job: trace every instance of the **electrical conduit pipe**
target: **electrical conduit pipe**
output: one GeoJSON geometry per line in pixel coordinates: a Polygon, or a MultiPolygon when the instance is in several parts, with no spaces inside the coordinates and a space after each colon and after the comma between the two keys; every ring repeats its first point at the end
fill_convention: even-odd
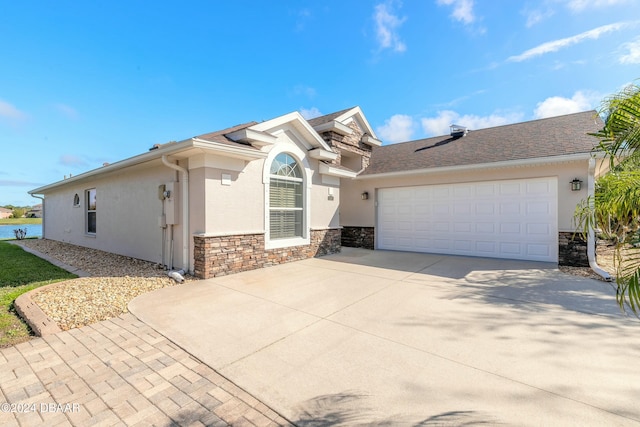
{"type": "Polygon", "coordinates": [[[161,159],[164,165],[181,173],[182,173],[182,177],[181,181],[182,185],[182,216],[183,236],[182,240],[183,248],[183,271],[187,272],[191,271],[190,267],[189,250],[189,174],[188,170],[168,161],[166,155],[163,155],[161,159]]]}

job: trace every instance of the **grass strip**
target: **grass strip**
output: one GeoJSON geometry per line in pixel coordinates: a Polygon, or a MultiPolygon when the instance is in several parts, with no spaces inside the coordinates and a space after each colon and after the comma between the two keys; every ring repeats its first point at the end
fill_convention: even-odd
{"type": "Polygon", "coordinates": [[[24,293],[41,286],[78,277],[26,251],[15,245],[0,241],[0,347],[10,346],[29,339],[31,332],[29,328],[16,314],[13,305],[15,299],[24,293]]]}

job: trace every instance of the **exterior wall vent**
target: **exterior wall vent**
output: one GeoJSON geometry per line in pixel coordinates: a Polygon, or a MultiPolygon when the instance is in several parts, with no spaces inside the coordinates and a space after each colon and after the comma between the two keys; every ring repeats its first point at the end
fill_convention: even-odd
{"type": "Polygon", "coordinates": [[[463,137],[468,133],[468,129],[466,127],[453,124],[451,125],[450,126],[450,135],[455,139],[457,139],[463,137]]]}

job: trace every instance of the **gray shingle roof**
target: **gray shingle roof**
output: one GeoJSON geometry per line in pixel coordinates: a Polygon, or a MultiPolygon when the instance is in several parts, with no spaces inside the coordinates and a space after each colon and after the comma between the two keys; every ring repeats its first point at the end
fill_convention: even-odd
{"type": "Polygon", "coordinates": [[[432,168],[470,165],[515,160],[539,158],[584,153],[589,153],[598,142],[596,138],[588,135],[603,128],[603,122],[594,110],[573,114],[490,128],[478,130],[470,130],[463,138],[453,139],[448,135],[389,145],[373,148],[370,166],[360,175],[366,175],[432,168]]]}
{"type": "Polygon", "coordinates": [[[356,107],[352,107],[336,112],[332,113],[322,116],[307,120],[308,123],[313,127],[329,122],[333,120],[337,117],[354,108],[356,107]]]}
{"type": "Polygon", "coordinates": [[[248,144],[244,144],[240,142],[234,141],[224,136],[231,133],[257,124],[257,122],[253,121],[247,123],[241,124],[225,129],[201,135],[197,136],[196,138],[208,141],[226,144],[231,145],[247,147],[248,144]]]}

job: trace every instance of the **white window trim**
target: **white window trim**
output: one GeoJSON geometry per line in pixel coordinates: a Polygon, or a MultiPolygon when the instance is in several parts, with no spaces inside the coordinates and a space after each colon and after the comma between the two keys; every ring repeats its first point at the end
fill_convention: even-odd
{"type": "Polygon", "coordinates": [[[310,244],[310,234],[311,186],[312,172],[304,151],[292,144],[282,144],[282,146],[275,146],[269,153],[264,163],[263,170],[263,183],[265,191],[264,206],[265,244],[265,249],[275,249],[310,244]],[[286,153],[292,156],[299,164],[303,178],[303,216],[302,237],[298,237],[285,239],[270,239],[270,181],[271,175],[270,171],[272,163],[276,156],[282,153],[286,153]]]}

